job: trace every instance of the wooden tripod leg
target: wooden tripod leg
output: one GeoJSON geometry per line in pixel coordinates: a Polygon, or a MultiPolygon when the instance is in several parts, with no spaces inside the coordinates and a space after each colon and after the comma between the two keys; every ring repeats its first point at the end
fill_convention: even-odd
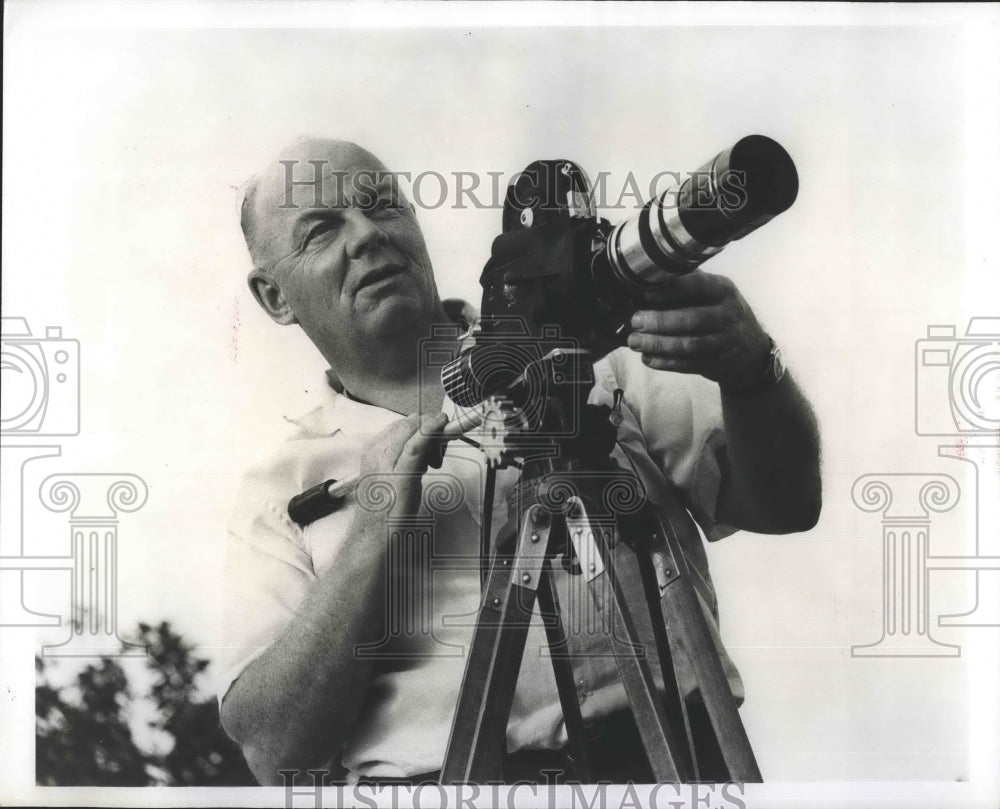
{"type": "Polygon", "coordinates": [[[569,749],[574,765],[576,779],[583,783],[592,783],[592,774],[584,731],[583,722],[567,640],[564,629],[550,563],[546,561],[544,575],[538,589],[538,604],[545,621],[546,634],[569,743],[569,749]]]}
{"type": "Polygon", "coordinates": [[[478,783],[501,780],[507,727],[529,627],[549,541],[550,521],[537,518],[543,510],[533,505],[522,523],[514,554],[496,553],[473,636],[441,775],[443,784],[478,783]]]}
{"type": "Polygon", "coordinates": [[[700,776],[688,714],[678,685],[660,600],[660,592],[652,561],[648,552],[643,547],[637,547],[636,561],[642,582],[664,685],[663,704],[668,723],[673,728],[683,728],[686,744],[681,746],[684,769],[691,774],[693,779],[698,780],[700,776]]]}
{"type": "Polygon", "coordinates": [[[491,464],[487,466],[483,502],[481,513],[480,550],[480,589],[481,595],[485,590],[490,568],[492,533],[492,520],[496,483],[496,467],[491,464]]]}
{"type": "Polygon", "coordinates": [[[664,620],[669,620],[687,651],[715,734],[731,780],[758,783],[763,780],[717,651],[693,586],[686,575],[687,563],[680,553],[676,531],[695,531],[697,541],[701,541],[692,522],[671,516],[657,520],[651,539],[650,551],[653,566],[661,594],[660,602],[664,620]]]}
{"type": "Polygon", "coordinates": [[[684,768],[682,746],[668,722],[623,594],[613,568],[607,565],[608,552],[607,542],[592,526],[582,501],[571,497],[567,528],[584,576],[613,648],[622,684],[625,690],[656,781],[690,781],[690,775],[684,768]]]}

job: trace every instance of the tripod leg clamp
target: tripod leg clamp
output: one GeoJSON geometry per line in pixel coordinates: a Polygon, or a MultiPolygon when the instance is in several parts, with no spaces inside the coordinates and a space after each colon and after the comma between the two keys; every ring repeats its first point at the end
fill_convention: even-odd
{"type": "Polygon", "coordinates": [[[591,524],[582,501],[578,498],[574,497],[569,499],[569,511],[566,520],[569,536],[581,568],[584,579],[588,583],[604,573],[605,569],[604,561],[594,535],[594,528],[591,524]]]}
{"type": "Polygon", "coordinates": [[[541,506],[535,505],[528,510],[526,521],[524,520],[515,557],[515,564],[512,573],[512,583],[536,592],[543,572],[543,566],[548,547],[549,535],[551,528],[551,517],[541,506]]]}

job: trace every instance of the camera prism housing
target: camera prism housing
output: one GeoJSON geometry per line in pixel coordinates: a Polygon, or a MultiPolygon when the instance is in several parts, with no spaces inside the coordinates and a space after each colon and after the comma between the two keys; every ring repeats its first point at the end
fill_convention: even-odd
{"type": "Polygon", "coordinates": [[[78,341],[63,338],[61,327],[47,327],[44,337],[34,337],[24,317],[3,317],[0,329],[0,351],[2,355],[3,395],[0,410],[0,432],[6,436],[72,436],[80,433],[80,354],[78,341]]]}
{"type": "Polygon", "coordinates": [[[972,317],[963,336],[957,336],[955,325],[928,326],[927,337],[915,343],[915,430],[918,435],[943,436],[978,434],[996,434],[1000,428],[1000,317],[972,317]]]}

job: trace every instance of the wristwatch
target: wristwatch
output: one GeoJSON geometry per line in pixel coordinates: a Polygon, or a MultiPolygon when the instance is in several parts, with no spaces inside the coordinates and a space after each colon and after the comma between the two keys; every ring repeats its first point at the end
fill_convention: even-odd
{"type": "Polygon", "coordinates": [[[786,374],[786,369],[780,349],[772,338],[768,336],[770,347],[767,357],[759,373],[752,377],[750,381],[742,386],[725,389],[727,393],[743,396],[760,392],[777,384],[786,374]]]}

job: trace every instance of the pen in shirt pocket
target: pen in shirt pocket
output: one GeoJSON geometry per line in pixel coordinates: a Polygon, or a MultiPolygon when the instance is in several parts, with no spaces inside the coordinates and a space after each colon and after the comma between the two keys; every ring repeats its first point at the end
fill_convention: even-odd
{"type": "MultiPolygon", "coordinates": [[[[338,510],[346,497],[357,489],[360,476],[357,472],[339,479],[329,479],[298,494],[291,498],[287,508],[289,517],[301,528],[338,510]]],[[[482,424],[482,414],[477,410],[471,409],[463,412],[444,427],[443,435],[448,438],[465,440],[463,434],[482,424]]],[[[477,444],[470,439],[469,443],[477,444]]]]}

